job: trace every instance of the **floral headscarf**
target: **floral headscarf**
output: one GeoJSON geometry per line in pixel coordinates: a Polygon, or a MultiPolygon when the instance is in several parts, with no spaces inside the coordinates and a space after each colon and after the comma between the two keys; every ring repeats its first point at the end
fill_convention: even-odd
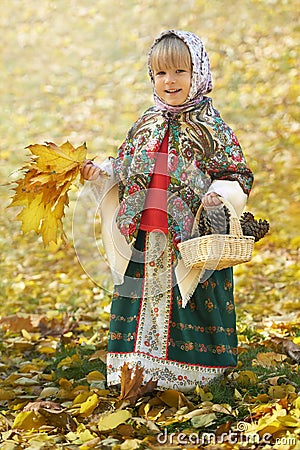
{"type": "Polygon", "coordinates": [[[175,30],[169,30],[161,33],[155,40],[150,50],[148,60],[148,67],[149,73],[153,86],[153,88],[155,103],[158,109],[171,112],[176,113],[189,109],[191,107],[196,105],[202,101],[203,95],[209,93],[212,89],[212,79],[210,69],[210,64],[208,56],[203,43],[199,37],[190,32],[175,30]],[[192,65],[192,78],[190,91],[187,100],[182,105],[174,106],[169,105],[162,100],[156,93],[154,87],[154,79],[150,64],[150,60],[153,49],[160,40],[167,35],[174,35],[181,39],[187,46],[191,55],[192,65]]]}

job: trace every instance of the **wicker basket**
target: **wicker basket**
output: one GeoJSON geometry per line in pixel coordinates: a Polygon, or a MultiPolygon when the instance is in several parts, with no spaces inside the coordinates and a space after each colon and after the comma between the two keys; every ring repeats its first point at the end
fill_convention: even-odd
{"type": "MultiPolygon", "coordinates": [[[[187,268],[202,268],[210,270],[219,270],[239,264],[251,260],[254,242],[255,237],[249,236],[244,236],[241,227],[239,219],[232,205],[220,196],[220,199],[229,210],[230,214],[230,234],[214,234],[193,238],[178,244],[179,249],[184,263],[187,268]]],[[[193,224],[192,235],[193,235],[199,222],[200,216],[203,206],[201,205],[198,210],[193,224]]]]}

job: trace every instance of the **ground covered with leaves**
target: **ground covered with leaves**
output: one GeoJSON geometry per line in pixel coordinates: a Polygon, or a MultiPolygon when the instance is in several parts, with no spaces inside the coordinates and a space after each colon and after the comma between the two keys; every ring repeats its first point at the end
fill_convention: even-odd
{"type": "Polygon", "coordinates": [[[0,448],[5,450],[34,449],[75,449],[104,448],[111,449],[204,448],[208,449],[271,448],[286,450],[299,448],[300,421],[299,372],[300,349],[299,256],[299,173],[298,169],[299,123],[297,116],[299,94],[297,45],[299,38],[295,0],[258,0],[205,2],[196,0],[174,4],[165,0],[151,1],[96,0],[27,2],[16,8],[17,2],[4,0],[0,19],[1,43],[0,79],[2,106],[0,113],[1,198],[0,235],[1,276],[0,283],[0,448]],[[119,389],[107,389],[105,381],[105,361],[111,285],[105,258],[78,247],[72,240],[72,223],[85,235],[89,210],[76,210],[78,190],[71,191],[69,209],[63,219],[68,241],[43,247],[42,239],[33,232],[23,236],[14,208],[6,209],[13,193],[5,184],[20,178],[18,170],[28,159],[27,145],[54,141],[59,145],[69,140],[76,148],[87,142],[89,156],[101,161],[110,154],[114,155],[127,130],[140,113],[151,104],[151,90],[146,71],[147,51],[155,35],[165,28],[188,29],[203,37],[210,55],[214,82],[213,100],[224,118],[236,131],[248,161],[255,174],[255,183],[247,208],[257,216],[270,221],[270,234],[256,244],[252,261],[235,269],[235,283],[239,341],[239,365],[219,381],[186,394],[171,390],[158,391],[154,383],[142,384],[143,374],[124,367],[119,389]]]}
{"type": "MultiPolygon", "coordinates": [[[[79,448],[83,450],[91,448],[135,449],[140,448],[223,448],[256,448],[269,448],[274,445],[278,448],[296,448],[299,430],[300,402],[297,392],[300,379],[298,370],[299,348],[290,338],[276,338],[246,329],[240,335],[241,344],[238,368],[221,379],[204,388],[198,387],[188,395],[174,390],[159,391],[153,381],[143,385],[143,370],[132,371],[124,365],[119,389],[107,389],[105,383],[105,352],[106,334],[104,325],[100,328],[96,316],[82,314],[76,318],[57,313],[55,317],[34,314],[26,315],[11,315],[1,320],[2,334],[2,352],[0,397],[2,408],[0,418],[2,449],[32,448],[79,448]]],[[[281,327],[273,330],[277,335],[283,332],[281,327]]]]}

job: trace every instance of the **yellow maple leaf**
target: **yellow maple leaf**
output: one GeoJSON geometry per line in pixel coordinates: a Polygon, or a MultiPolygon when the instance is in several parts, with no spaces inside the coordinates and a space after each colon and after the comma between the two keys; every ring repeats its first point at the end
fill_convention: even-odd
{"type": "Polygon", "coordinates": [[[85,159],[86,152],[86,148],[85,144],[75,149],[68,141],[59,147],[55,144],[49,142],[44,145],[35,144],[27,147],[37,158],[35,158],[36,163],[39,170],[43,172],[59,172],[57,173],[65,172],[75,167],[85,159]]]}
{"type": "MultiPolygon", "coordinates": [[[[30,181],[37,176],[38,172],[33,166],[29,171],[28,166],[27,168],[27,172],[25,172],[24,177],[19,179],[14,182],[17,183],[17,187],[14,188],[15,194],[10,205],[11,206],[22,206],[27,204],[34,199],[35,195],[38,195],[38,189],[36,183],[34,186],[30,181]]],[[[23,170],[26,169],[24,166],[23,170]]]]}
{"type": "Polygon", "coordinates": [[[22,221],[22,229],[23,233],[29,232],[29,231],[33,230],[38,233],[40,226],[40,224],[43,219],[45,215],[45,208],[42,203],[42,194],[38,194],[33,200],[29,202],[27,206],[17,215],[16,220],[22,221]]]}
{"type": "MultiPolygon", "coordinates": [[[[48,246],[52,243],[57,243],[59,234],[64,242],[65,236],[62,219],[64,215],[65,206],[69,204],[68,192],[73,183],[80,174],[80,169],[82,164],[86,158],[87,149],[85,144],[75,148],[67,141],[59,147],[53,143],[47,143],[44,145],[35,144],[27,147],[33,155],[31,162],[25,165],[22,170],[25,170],[23,177],[16,181],[17,186],[14,189],[15,193],[9,206],[20,206],[23,208],[15,218],[22,222],[21,228],[23,233],[34,231],[42,236],[44,246],[48,246]]],[[[80,182],[83,183],[83,181],[80,176],[80,182]]]]}
{"type": "Polygon", "coordinates": [[[40,230],[42,235],[43,241],[43,242],[45,246],[52,241],[56,242],[58,229],[58,225],[59,221],[55,215],[54,211],[52,210],[50,206],[46,206],[46,211],[43,222],[42,222],[40,230]]]}

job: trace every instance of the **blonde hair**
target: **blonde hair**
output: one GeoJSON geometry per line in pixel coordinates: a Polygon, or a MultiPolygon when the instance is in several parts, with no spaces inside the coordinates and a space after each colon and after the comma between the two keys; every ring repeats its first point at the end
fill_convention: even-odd
{"type": "Polygon", "coordinates": [[[192,70],[192,62],[190,53],[188,48],[186,44],[179,38],[175,34],[170,34],[163,37],[158,43],[154,45],[150,57],[150,66],[152,71],[159,71],[165,69],[178,68],[192,70]]]}

